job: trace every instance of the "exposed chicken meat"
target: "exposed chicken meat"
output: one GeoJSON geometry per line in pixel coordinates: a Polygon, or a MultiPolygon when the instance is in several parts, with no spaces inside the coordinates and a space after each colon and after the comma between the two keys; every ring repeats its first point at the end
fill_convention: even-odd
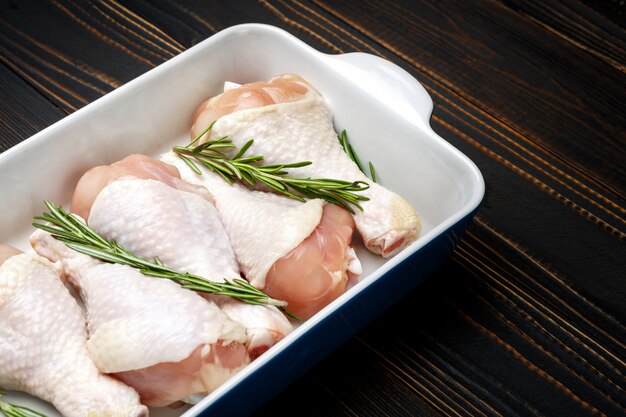
{"type": "Polygon", "coordinates": [[[331,113],[323,99],[306,81],[296,75],[282,75],[273,79],[268,83],[253,83],[234,88],[205,102],[199,107],[192,130],[192,136],[196,137],[211,123],[217,119],[212,129],[200,142],[226,135],[240,147],[253,137],[254,143],[249,151],[253,154],[263,155],[265,163],[272,164],[300,161],[313,161],[312,165],[291,171],[293,175],[300,177],[334,178],[352,181],[366,181],[371,187],[362,193],[371,200],[362,203],[363,211],[357,210],[354,216],[355,223],[368,249],[385,257],[393,255],[416,239],[420,231],[420,221],[416,212],[403,198],[368,179],[348,157],[338,142],[333,126],[331,113]]]}
{"type": "Polygon", "coordinates": [[[144,277],[139,271],[123,265],[104,263],[72,250],[46,232],[39,230],[32,235],[30,242],[39,254],[59,264],[69,282],[78,289],[87,311],[89,340],[87,344],[92,360],[102,372],[116,376],[130,384],[141,393],[143,403],[154,406],[167,405],[195,393],[209,393],[249,362],[244,345],[246,339],[243,327],[231,320],[214,304],[168,280],[144,277]]]}
{"type": "Polygon", "coordinates": [[[222,341],[215,344],[199,346],[185,359],[176,363],[164,362],[143,369],[119,372],[114,375],[129,386],[136,387],[144,403],[154,405],[165,405],[180,399],[187,398],[191,392],[205,393],[213,390],[232,375],[232,370],[240,368],[242,363],[247,361],[246,349],[240,343],[231,343],[224,345],[222,341]]]}
{"type": "Polygon", "coordinates": [[[139,403],[139,397],[133,389],[110,377],[101,374],[89,356],[85,323],[81,310],[61,281],[54,265],[47,260],[35,254],[21,254],[15,249],[0,244],[0,347],[0,386],[7,389],[24,391],[50,402],[66,417],[104,416],[129,417],[147,417],[148,410],[139,403]]]}
{"type": "Polygon", "coordinates": [[[304,317],[310,317],[322,307],[328,304],[345,292],[348,279],[348,264],[351,260],[349,250],[354,228],[354,223],[349,212],[335,205],[325,205],[319,225],[313,231],[302,243],[272,265],[266,277],[265,290],[275,298],[286,300],[289,304],[289,309],[304,317]]]}

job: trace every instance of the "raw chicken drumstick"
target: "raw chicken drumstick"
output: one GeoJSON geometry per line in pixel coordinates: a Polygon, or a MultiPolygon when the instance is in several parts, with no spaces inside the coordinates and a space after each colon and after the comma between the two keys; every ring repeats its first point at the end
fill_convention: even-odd
{"type": "Polygon", "coordinates": [[[290,175],[306,178],[331,178],[352,181],[366,181],[371,187],[360,193],[370,199],[361,203],[363,210],[355,209],[354,220],[366,246],[372,252],[388,257],[396,253],[416,239],[420,231],[420,221],[416,212],[403,198],[368,179],[345,153],[338,141],[332,122],[332,115],[321,95],[299,76],[290,74],[276,77],[268,82],[257,82],[233,88],[200,104],[191,133],[194,138],[205,130],[213,121],[217,120],[210,132],[203,137],[199,143],[227,135],[239,148],[249,140],[255,140],[248,154],[263,155],[265,164],[273,164],[312,161],[311,165],[290,171],[290,175]]]}
{"type": "Polygon", "coordinates": [[[137,270],[123,265],[105,263],[72,250],[46,232],[39,230],[31,236],[31,244],[39,254],[59,264],[67,280],[79,290],[87,312],[89,338],[87,344],[91,357],[100,371],[114,376],[137,390],[144,404],[152,406],[164,406],[198,393],[209,393],[248,363],[249,359],[244,346],[245,330],[226,316],[216,305],[168,280],[145,277],[137,270]]]}
{"type": "Polygon", "coordinates": [[[212,194],[243,273],[253,286],[263,290],[271,296],[288,302],[287,310],[302,318],[308,318],[339,296],[345,291],[350,273],[357,275],[361,273],[360,264],[351,245],[354,223],[350,215],[345,209],[332,205],[326,205],[324,201],[319,199],[310,200],[304,203],[275,194],[251,190],[238,184],[230,185],[217,175],[199,166],[204,175],[197,175],[177,156],[171,152],[162,156],[163,161],[177,166],[183,179],[193,184],[205,186],[212,194]]]}
{"type": "MultiPolygon", "coordinates": [[[[132,155],[109,166],[95,167],[83,175],[76,188],[72,202],[72,211],[80,215],[88,215],[88,224],[107,240],[116,241],[136,255],[145,259],[159,258],[164,264],[179,271],[198,275],[214,282],[223,282],[225,278],[240,278],[239,268],[228,237],[206,190],[184,183],[175,167],[142,155],[132,155]]],[[[232,319],[242,324],[247,330],[247,349],[253,360],[293,330],[290,321],[274,306],[249,305],[229,297],[219,296],[208,296],[232,319]]]]}
{"type": "Polygon", "coordinates": [[[64,286],[53,264],[36,254],[26,254],[5,245],[0,245],[0,339],[0,387],[7,389],[24,391],[50,402],[66,417],[148,417],[148,409],[139,403],[139,397],[133,389],[110,377],[101,374],[90,358],[87,347],[87,333],[83,316],[79,306],[64,286]]]}

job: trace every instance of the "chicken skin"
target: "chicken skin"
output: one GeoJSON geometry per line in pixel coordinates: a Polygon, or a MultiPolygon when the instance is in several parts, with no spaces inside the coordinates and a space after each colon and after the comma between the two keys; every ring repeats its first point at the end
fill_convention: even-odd
{"type": "Polygon", "coordinates": [[[21,254],[19,250],[0,244],[0,337],[0,386],[6,389],[24,391],[50,402],[66,417],[148,417],[148,409],[139,403],[139,396],[133,389],[99,371],[90,357],[87,345],[87,332],[83,315],[79,306],[63,284],[53,263],[35,254],[21,254]]]}
{"type": "Polygon", "coordinates": [[[31,244],[40,255],[58,264],[67,280],[78,289],[87,313],[89,338],[87,344],[90,356],[100,371],[112,375],[130,385],[138,391],[144,404],[154,406],[165,406],[196,393],[209,393],[247,364],[249,360],[245,347],[245,329],[230,319],[213,303],[169,280],[146,277],[140,271],[124,265],[105,263],[74,251],[47,232],[40,230],[31,235],[31,244]]]}

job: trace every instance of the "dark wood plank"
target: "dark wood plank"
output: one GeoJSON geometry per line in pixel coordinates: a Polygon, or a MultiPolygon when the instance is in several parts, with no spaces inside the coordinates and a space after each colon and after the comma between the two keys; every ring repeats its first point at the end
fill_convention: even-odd
{"type": "Polygon", "coordinates": [[[550,32],[561,38],[566,43],[570,43],[621,71],[626,73],[626,34],[623,26],[618,26],[605,16],[598,13],[591,7],[576,1],[545,1],[540,4],[515,0],[506,0],[505,4],[536,22],[550,32]]]}
{"type": "Polygon", "coordinates": [[[129,16],[114,3],[102,2],[89,4],[53,1],[49,3],[26,1],[4,4],[0,18],[0,51],[23,78],[32,80],[32,84],[43,94],[67,112],[74,111],[182,51],[182,47],[136,16],[129,16]]]}
{"type": "MultiPolygon", "coordinates": [[[[284,26],[271,6],[246,1],[232,2],[227,6],[214,5],[208,9],[203,3],[166,2],[154,3],[126,1],[84,3],[69,1],[36,2],[32,1],[13,2],[4,0],[1,7],[0,24],[0,51],[22,77],[29,79],[38,90],[66,112],[72,112],[117,87],[227,26],[261,19],[267,23],[284,26]],[[166,33],[160,26],[168,27],[171,33],[166,33]],[[150,22],[142,15],[149,16],[150,22]]],[[[302,36],[305,41],[312,42],[317,38],[313,32],[302,36]]]]}
{"type": "Polygon", "coordinates": [[[187,46],[191,46],[204,39],[216,31],[238,24],[257,22],[275,25],[291,32],[295,32],[303,41],[316,46],[319,50],[329,53],[337,53],[336,47],[319,36],[315,31],[310,29],[296,20],[286,21],[283,11],[270,2],[263,0],[259,1],[239,0],[230,1],[226,4],[218,2],[208,6],[203,2],[195,0],[187,0],[176,2],[169,0],[149,3],[138,0],[124,0],[123,4],[161,27],[166,28],[168,33],[180,42],[187,46]]]}
{"type": "Polygon", "coordinates": [[[55,106],[39,93],[26,81],[22,79],[5,64],[0,64],[0,153],[59,120],[66,114],[55,106]]]}
{"type": "Polygon", "coordinates": [[[589,7],[594,9],[600,15],[612,21],[617,25],[621,27],[626,27],[626,3],[620,0],[583,0],[581,1],[589,7]]]}

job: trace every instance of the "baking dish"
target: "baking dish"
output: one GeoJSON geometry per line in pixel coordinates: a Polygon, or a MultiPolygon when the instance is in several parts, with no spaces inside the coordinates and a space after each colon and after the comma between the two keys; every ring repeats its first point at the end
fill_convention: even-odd
{"type": "MultiPolygon", "coordinates": [[[[423,229],[420,238],[393,258],[384,260],[359,247],[357,251],[365,269],[361,282],[325,308],[237,375],[190,409],[161,409],[152,414],[161,416],[244,415],[251,412],[294,380],[431,274],[450,254],[485,193],[481,173],[470,160],[430,129],[429,120],[433,104],[423,87],[411,76],[395,64],[366,53],[331,55],[320,53],[281,29],[261,24],[245,24],[226,29],[60,121],[0,155],[0,241],[27,249],[32,217],[43,212],[43,199],[67,204],[76,181],[83,172],[92,166],[112,162],[132,153],[142,153],[156,156],[173,145],[188,143],[192,115],[198,104],[206,98],[220,92],[225,80],[241,83],[268,79],[277,74],[293,72],[301,75],[322,93],[333,111],[336,130],[347,129],[352,144],[362,161],[373,161],[380,183],[401,195],[415,207],[422,217],[423,229]]],[[[19,401],[42,410],[41,402],[18,394],[19,401]]]]}

